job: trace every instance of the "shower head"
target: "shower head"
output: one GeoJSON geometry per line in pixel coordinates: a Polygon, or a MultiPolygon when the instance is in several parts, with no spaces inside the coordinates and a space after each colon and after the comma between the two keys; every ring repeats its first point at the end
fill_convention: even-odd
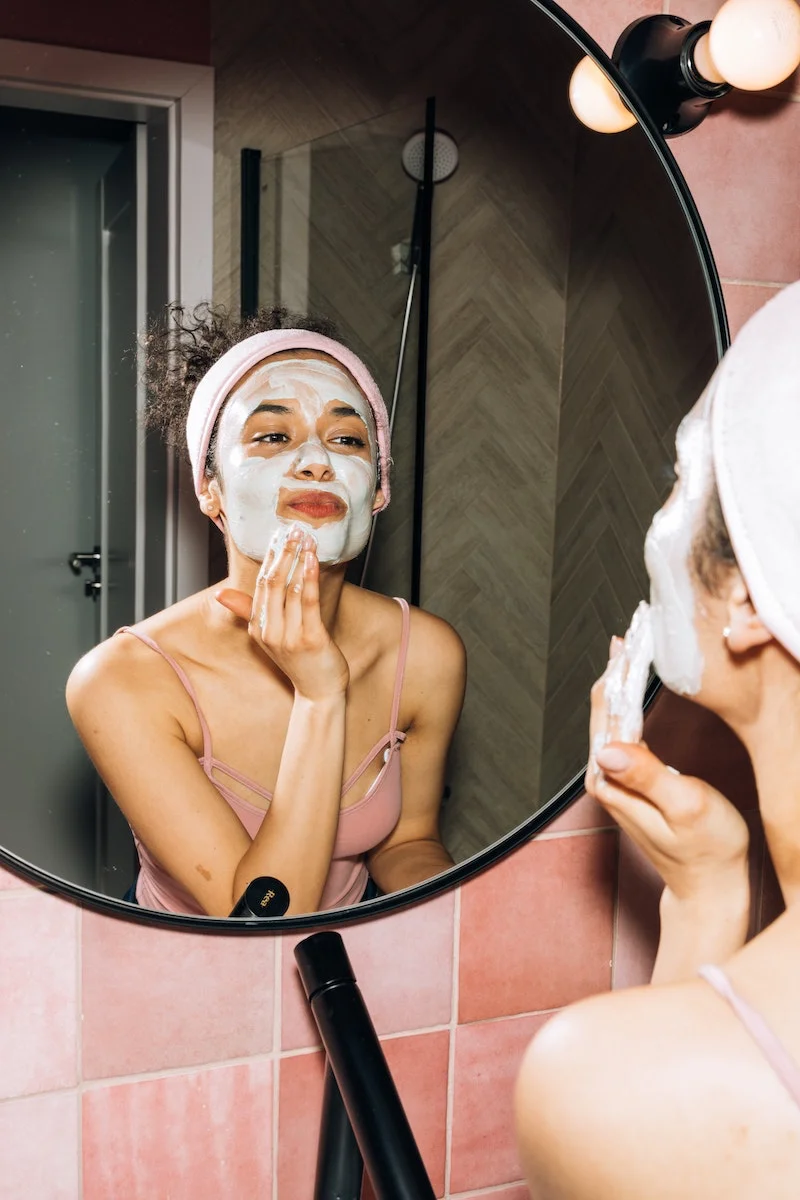
{"type": "MultiPolygon", "coordinates": [[[[449,178],[455,172],[459,158],[457,144],[449,134],[437,129],[434,134],[433,161],[433,183],[439,183],[449,178]]],[[[422,182],[424,173],[425,131],[419,131],[412,135],[404,145],[402,153],[402,165],[407,174],[417,182],[422,182]]]]}

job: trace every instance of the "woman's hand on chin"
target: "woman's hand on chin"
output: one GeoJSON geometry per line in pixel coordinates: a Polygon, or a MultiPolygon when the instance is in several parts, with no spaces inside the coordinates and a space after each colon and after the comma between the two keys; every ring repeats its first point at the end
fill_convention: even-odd
{"type": "MultiPolygon", "coordinates": [[[[671,891],[680,899],[693,899],[718,890],[726,884],[747,879],[749,830],[741,814],[724,795],[698,777],[684,776],[662,762],[642,743],[619,740],[617,722],[610,714],[604,684],[605,674],[592,689],[589,739],[590,753],[585,782],[586,792],[598,800],[647,857],[671,891]]],[[[612,658],[619,654],[619,645],[612,644],[612,658]]]]}
{"type": "Polygon", "coordinates": [[[666,884],[660,903],[661,934],[652,983],[669,983],[692,978],[703,962],[725,962],[746,941],[750,911],[750,890],[748,868],[749,832],[744,818],[723,794],[700,778],[681,775],[658,759],[645,744],[610,741],[598,748],[608,725],[603,689],[593,689],[590,744],[595,747],[586,774],[586,791],[604,807],[648,859],[666,884]]]}
{"type": "Polygon", "coordinates": [[[319,565],[313,536],[293,531],[276,557],[270,548],[259,572],[254,596],[227,587],[216,593],[217,601],[247,623],[249,635],[287,677],[294,687],[297,696],[313,702],[344,696],[349,683],[349,669],[346,659],[331,637],[321,617],[319,594],[319,565]]]}
{"type": "Polygon", "coordinates": [[[597,799],[646,855],[676,898],[686,900],[717,893],[726,882],[746,880],[749,834],[745,819],[723,794],[699,778],[680,775],[657,758],[646,745],[613,742],[596,752],[592,769],[587,774],[587,791],[597,799]]]}

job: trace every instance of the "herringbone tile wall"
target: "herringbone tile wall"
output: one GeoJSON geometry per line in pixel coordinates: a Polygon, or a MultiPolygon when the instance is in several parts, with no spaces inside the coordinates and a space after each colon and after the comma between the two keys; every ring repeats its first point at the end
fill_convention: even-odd
{"type": "Polygon", "coordinates": [[[642,556],[643,538],[654,513],[671,489],[675,431],[681,418],[699,396],[717,362],[712,317],[700,264],[677,199],[666,185],[662,168],[637,127],[620,137],[597,138],[582,132],[577,149],[559,440],[556,525],[552,585],[541,794],[549,797],[567,783],[586,744],[589,689],[607,663],[610,636],[623,633],[639,600],[647,596],[649,587],[642,556]]]}

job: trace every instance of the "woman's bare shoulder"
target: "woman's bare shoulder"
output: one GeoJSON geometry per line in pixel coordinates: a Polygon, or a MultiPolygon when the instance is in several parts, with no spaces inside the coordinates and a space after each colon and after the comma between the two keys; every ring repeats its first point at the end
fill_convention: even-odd
{"type": "MultiPolygon", "coordinates": [[[[520,1071],[515,1100],[517,1134],[529,1178],[537,1183],[542,1200],[641,1200],[682,1200],[685,1195],[723,1195],[737,1199],[767,1193],[760,1187],[773,1171],[780,1181],[783,1161],[800,1171],[800,1115],[727,1005],[707,984],[699,980],[677,985],[631,989],[605,994],[566,1008],[551,1018],[530,1044],[520,1071]]],[[[793,1191],[779,1183],[768,1194],[776,1200],[788,1200],[793,1191]]]]}
{"type": "Polygon", "coordinates": [[[191,628],[197,617],[197,597],[190,597],[128,628],[127,632],[120,631],[96,645],[76,663],[69,676],[66,691],[68,707],[73,717],[86,710],[102,711],[105,705],[123,700],[137,707],[144,707],[155,691],[162,692],[166,684],[174,690],[174,672],[167,663],[139,634],[168,650],[180,646],[181,640],[191,641],[191,628]]]}

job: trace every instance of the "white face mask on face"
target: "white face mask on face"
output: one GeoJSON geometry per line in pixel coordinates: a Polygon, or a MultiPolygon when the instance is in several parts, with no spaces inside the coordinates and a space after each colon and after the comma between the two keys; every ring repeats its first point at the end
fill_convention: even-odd
{"type": "Polygon", "coordinates": [[[678,482],[669,502],[655,515],[645,540],[645,561],[651,583],[651,614],[654,648],[654,663],[659,676],[670,689],[685,695],[695,695],[701,688],[704,663],[695,626],[695,591],[690,571],[691,548],[702,521],[713,477],[708,396],[704,395],[680,425],[676,438],[678,482]]]}
{"type": "Polygon", "coordinates": [[[328,564],[350,561],[360,553],[369,538],[377,480],[377,451],[370,405],[349,375],[335,364],[316,359],[285,359],[262,364],[235,390],[222,413],[215,452],[220,471],[225,524],[236,549],[251,559],[262,561],[271,543],[279,546],[293,526],[298,524],[315,536],[319,561],[328,564]],[[265,457],[249,454],[243,438],[244,425],[261,404],[278,404],[295,401],[308,435],[304,443],[265,457]],[[318,422],[331,402],[353,409],[360,418],[371,451],[369,460],[323,445],[317,434],[318,422]],[[326,469],[305,475],[303,471],[321,467],[326,469]],[[293,500],[302,507],[291,508],[293,500]]]}

